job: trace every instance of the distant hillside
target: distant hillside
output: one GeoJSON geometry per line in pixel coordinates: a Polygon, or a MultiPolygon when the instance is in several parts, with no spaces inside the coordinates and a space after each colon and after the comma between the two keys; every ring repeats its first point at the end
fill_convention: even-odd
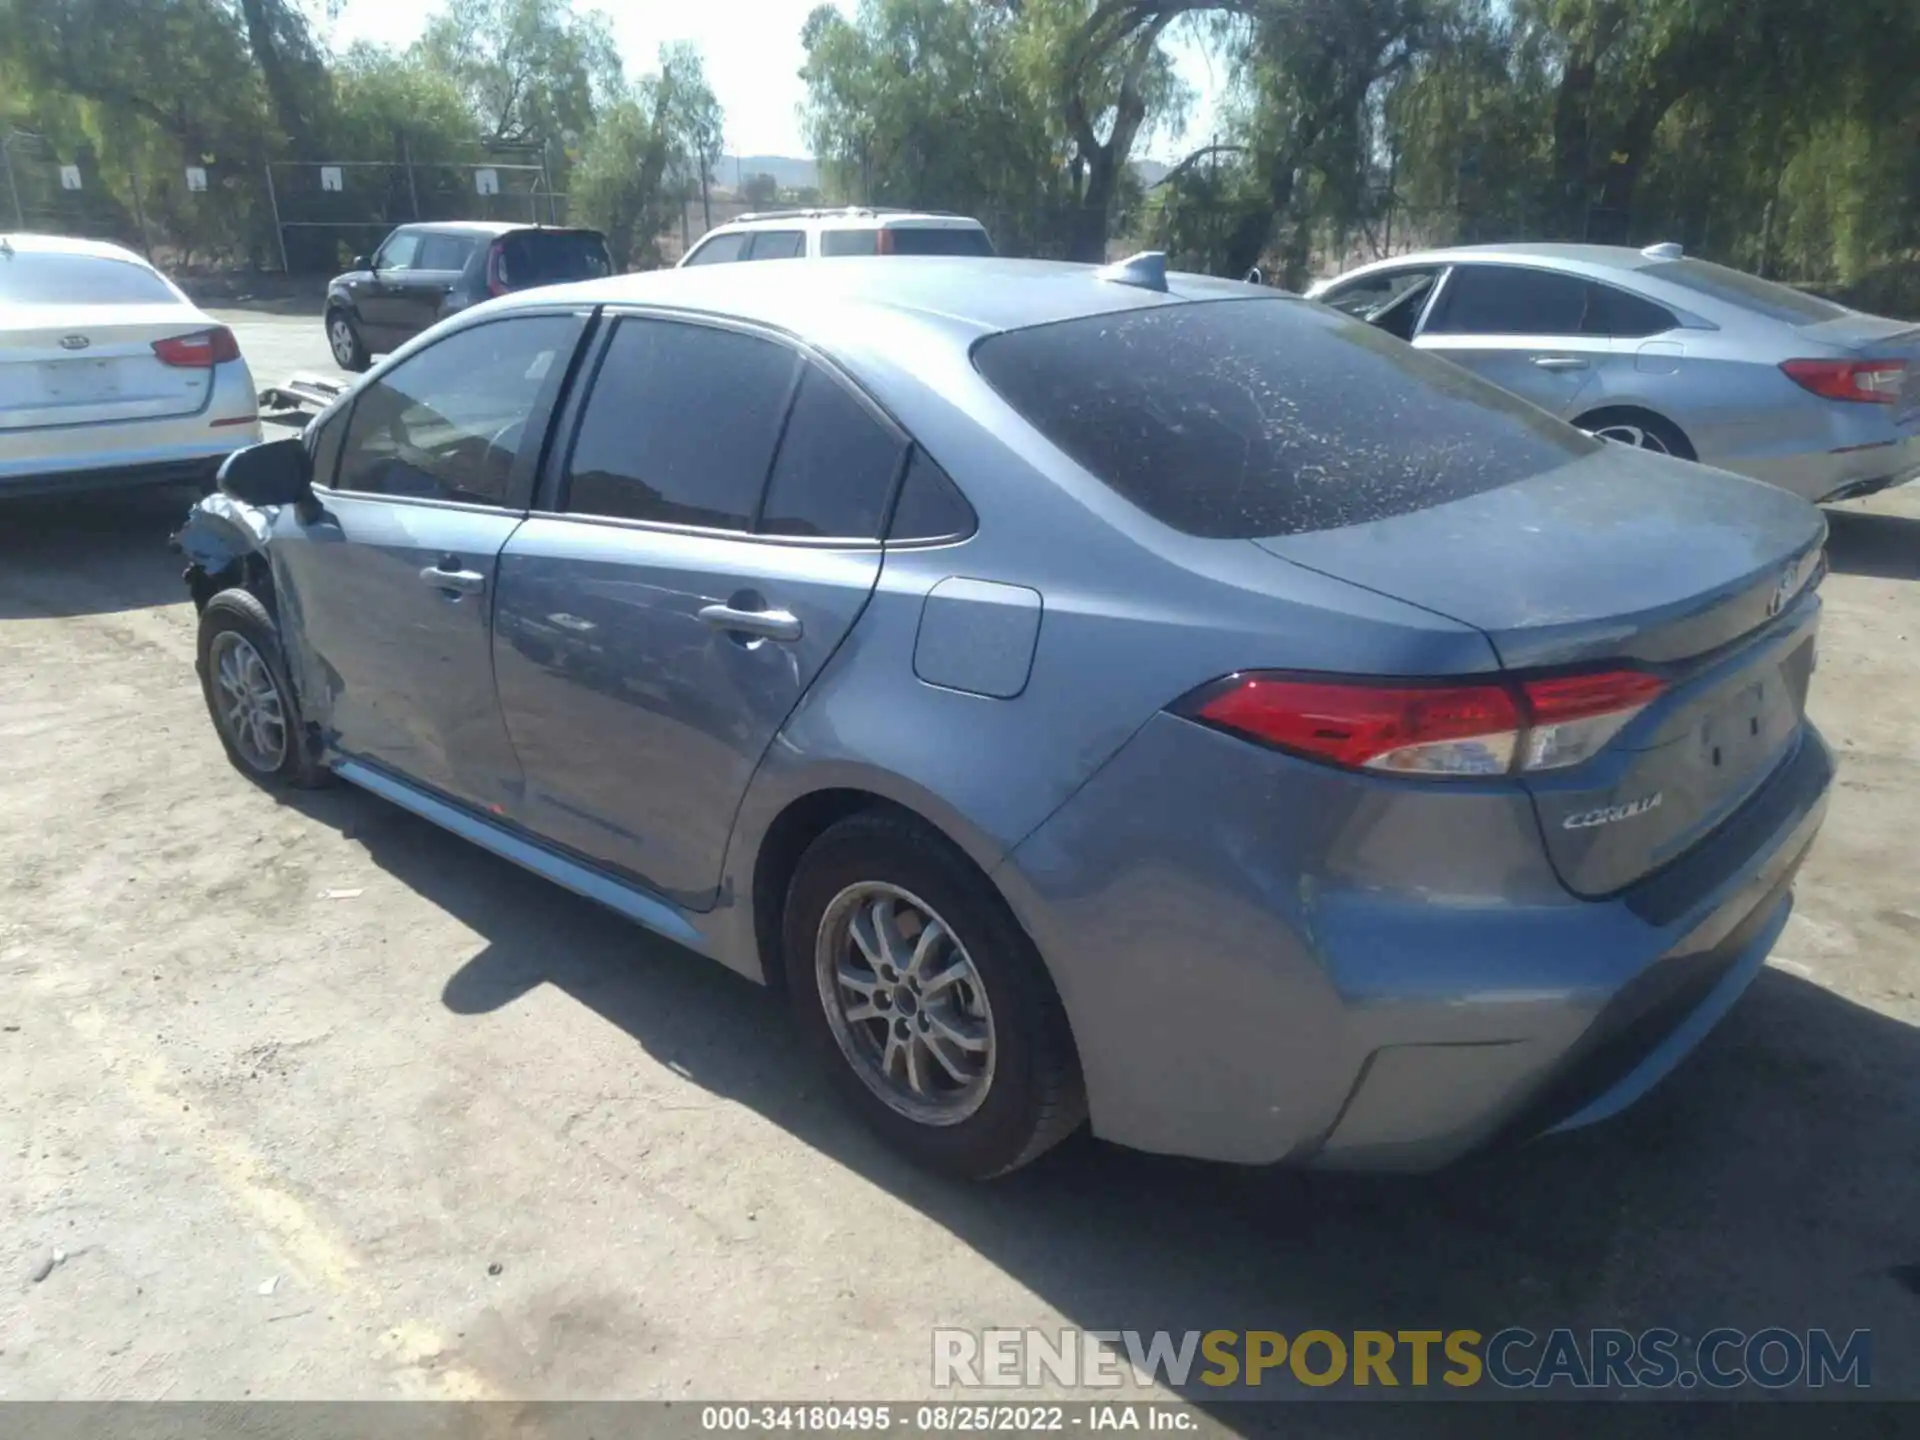
{"type": "MultiPolygon", "coordinates": [[[[771,174],[782,189],[816,188],[820,183],[817,163],[810,158],[772,155],[724,155],[713,177],[720,185],[735,189],[746,177],[760,173],[771,174]]],[[[1150,186],[1162,178],[1170,167],[1164,163],[1152,160],[1135,160],[1132,168],[1143,186],[1150,186]]]]}
{"type": "Polygon", "coordinates": [[[768,155],[724,155],[713,176],[717,182],[730,188],[736,188],[739,182],[755,174],[771,174],[782,189],[814,188],[819,184],[818,167],[812,158],[768,155]]]}

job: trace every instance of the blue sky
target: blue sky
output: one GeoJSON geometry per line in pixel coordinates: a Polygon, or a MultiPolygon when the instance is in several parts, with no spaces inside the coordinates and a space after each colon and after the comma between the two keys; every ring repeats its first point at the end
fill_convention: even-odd
{"type": "MultiPolygon", "coordinates": [[[[796,111],[804,92],[797,73],[804,57],[799,42],[800,25],[817,0],[628,0],[625,4],[605,3],[625,60],[633,71],[649,68],[663,41],[690,40],[702,50],[710,80],[726,112],[728,150],[738,154],[806,155],[796,111]]],[[[345,0],[335,21],[320,26],[337,47],[361,38],[402,47],[416,39],[438,6],[417,0],[345,0]]],[[[1170,46],[1182,73],[1201,96],[1186,136],[1158,138],[1144,150],[1151,158],[1176,158],[1204,140],[1218,84],[1204,53],[1190,43],[1170,46]]]]}

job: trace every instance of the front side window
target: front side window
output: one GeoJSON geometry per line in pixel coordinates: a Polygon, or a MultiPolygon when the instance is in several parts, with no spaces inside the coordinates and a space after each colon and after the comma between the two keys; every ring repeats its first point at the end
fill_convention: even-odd
{"type": "Polygon", "coordinates": [[[366,494],[490,505],[508,504],[512,472],[523,447],[539,441],[528,425],[550,380],[566,363],[578,331],[578,320],[566,315],[543,315],[502,319],[460,330],[393,367],[363,387],[354,400],[339,459],[336,489],[366,494]]]}
{"type": "Polygon", "coordinates": [[[1175,304],[1081,318],[993,335],[974,346],[974,365],[1001,398],[1078,465],[1147,515],[1186,534],[1215,538],[1261,538],[1364,523],[1443,504],[1570,463],[1601,444],[1458,366],[1321,306],[1277,297],[1175,304]]]}
{"type": "Polygon", "coordinates": [[[769,340],[727,329],[669,321],[623,318],[610,339],[585,406],[568,465],[567,511],[576,514],[737,531],[750,530],[792,393],[800,356],[769,340]]]}
{"type": "Polygon", "coordinates": [[[743,246],[748,236],[742,232],[714,235],[699,245],[686,259],[685,263],[690,266],[730,262],[740,259],[743,246]]]}
{"type": "Polygon", "coordinates": [[[1462,265],[1453,269],[1435,314],[1426,325],[1426,334],[1574,336],[1583,333],[1589,288],[1584,278],[1556,272],[1504,265],[1462,265]]]}
{"type": "Polygon", "coordinates": [[[375,268],[381,270],[404,270],[416,268],[416,261],[422,237],[416,232],[397,232],[386,241],[377,256],[375,268]]]}
{"type": "Polygon", "coordinates": [[[1320,302],[1364,321],[1371,321],[1411,290],[1430,281],[1434,272],[1430,269],[1406,269],[1373,274],[1332,287],[1320,297],[1320,302]]]}

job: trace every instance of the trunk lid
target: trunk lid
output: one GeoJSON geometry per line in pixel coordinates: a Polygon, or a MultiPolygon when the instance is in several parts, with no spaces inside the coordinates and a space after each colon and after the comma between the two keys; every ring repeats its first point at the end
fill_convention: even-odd
{"type": "Polygon", "coordinates": [[[1488,636],[1506,669],[1533,672],[1572,666],[1636,666],[1661,675],[1667,687],[1602,753],[1575,767],[1526,775],[1547,850],[1568,889],[1588,898],[1613,893],[1682,854],[1723,822],[1791,752],[1800,737],[1819,606],[1813,594],[1826,525],[1817,510],[1785,492],[1680,461],[1610,445],[1584,459],[1502,488],[1382,521],[1254,542],[1279,557],[1470,624],[1488,636]]]}
{"type": "Polygon", "coordinates": [[[189,307],[163,304],[94,306],[0,306],[0,432],[166,417],[196,412],[205,406],[213,382],[213,368],[168,366],[152,350],[154,341],[208,330],[213,323],[189,307]]]}

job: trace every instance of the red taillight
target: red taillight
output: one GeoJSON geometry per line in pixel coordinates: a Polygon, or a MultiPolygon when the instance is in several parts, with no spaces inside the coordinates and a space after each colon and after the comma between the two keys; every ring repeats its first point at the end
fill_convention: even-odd
{"type": "Polygon", "coordinates": [[[156,357],[165,365],[182,368],[209,368],[214,365],[239,359],[240,353],[234,334],[224,326],[213,329],[154,341],[151,347],[156,357]]]}
{"type": "Polygon", "coordinates": [[[1897,402],[1905,385],[1906,365],[1904,361],[1887,359],[1853,361],[1817,359],[1801,359],[1782,362],[1779,368],[1804,389],[1828,399],[1847,402],[1891,405],[1897,402]]]}
{"type": "Polygon", "coordinates": [[[489,248],[486,263],[486,284],[489,295],[495,297],[507,294],[509,288],[505,280],[504,247],[501,242],[495,240],[489,248]]]}
{"type": "Polygon", "coordinates": [[[889,229],[883,226],[877,230],[875,253],[879,255],[890,255],[895,253],[894,237],[889,229]]]}
{"type": "Polygon", "coordinates": [[[1306,757],[1345,767],[1434,776],[1478,776],[1560,768],[1594,755],[1664,687],[1659,678],[1636,671],[1611,671],[1515,682],[1410,684],[1391,681],[1339,680],[1255,673],[1235,676],[1205,689],[1181,709],[1194,719],[1306,757]]]}

